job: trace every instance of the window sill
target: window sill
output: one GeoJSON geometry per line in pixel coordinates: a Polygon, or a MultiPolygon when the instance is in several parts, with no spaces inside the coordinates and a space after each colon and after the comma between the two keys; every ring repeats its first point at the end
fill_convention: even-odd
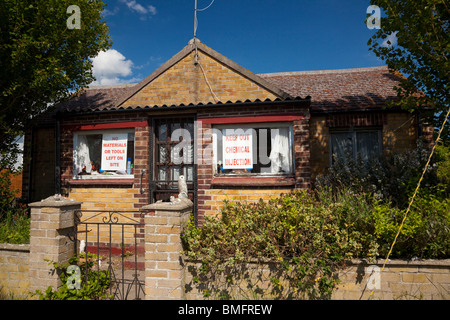
{"type": "Polygon", "coordinates": [[[107,177],[109,178],[94,178],[72,179],[67,182],[71,185],[133,185],[134,181],[134,178],[130,177],[116,178],[118,177],[111,178],[107,177]]]}
{"type": "Polygon", "coordinates": [[[281,187],[291,187],[295,186],[295,178],[288,176],[282,176],[262,177],[240,176],[236,176],[232,177],[214,177],[211,183],[213,187],[281,187]]]}

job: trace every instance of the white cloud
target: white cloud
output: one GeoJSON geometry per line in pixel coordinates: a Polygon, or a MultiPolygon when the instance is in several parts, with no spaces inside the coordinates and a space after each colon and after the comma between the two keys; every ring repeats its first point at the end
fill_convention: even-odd
{"type": "Polygon", "coordinates": [[[394,32],[393,32],[387,36],[387,38],[382,42],[381,46],[384,47],[391,48],[397,45],[397,35],[398,31],[394,32]]]}
{"type": "Polygon", "coordinates": [[[127,77],[132,75],[132,71],[133,63],[131,60],[127,60],[123,54],[114,49],[109,49],[109,50],[100,52],[96,57],[92,59],[93,67],[92,71],[94,76],[97,80],[92,85],[110,85],[124,83],[128,83],[135,79],[127,80],[121,78],[127,77]]]}
{"type": "Polygon", "coordinates": [[[106,9],[106,8],[102,11],[102,15],[103,17],[112,16],[116,15],[119,11],[119,8],[115,6],[113,10],[106,9]]]}
{"type": "Polygon", "coordinates": [[[128,8],[132,11],[134,11],[144,16],[147,15],[156,15],[157,11],[156,7],[149,5],[146,6],[142,5],[135,0],[120,0],[121,2],[126,4],[128,8]]]}

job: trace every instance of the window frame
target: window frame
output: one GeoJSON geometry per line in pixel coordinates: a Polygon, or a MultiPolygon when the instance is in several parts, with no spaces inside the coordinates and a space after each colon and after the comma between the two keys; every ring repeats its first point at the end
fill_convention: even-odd
{"type": "MultiPolygon", "coordinates": [[[[213,177],[224,177],[228,178],[237,177],[291,177],[295,176],[295,164],[294,127],[293,122],[289,121],[288,122],[282,121],[284,122],[257,122],[253,123],[249,122],[243,123],[213,124],[211,128],[212,130],[212,155],[213,153],[212,161],[213,177]],[[290,161],[291,164],[289,173],[271,173],[267,172],[251,173],[231,173],[221,174],[217,172],[217,149],[218,149],[216,133],[215,129],[223,130],[221,129],[264,129],[266,128],[270,129],[283,128],[288,128],[289,135],[290,161]]],[[[256,141],[256,151],[257,159],[259,160],[258,150],[259,146],[256,141]]]]}
{"type": "Polygon", "coordinates": [[[382,129],[381,127],[347,127],[345,128],[337,128],[329,129],[329,149],[330,165],[334,164],[333,163],[333,142],[332,135],[340,133],[347,133],[352,135],[352,160],[355,161],[357,160],[358,151],[357,150],[357,133],[371,133],[376,132],[378,136],[378,151],[379,149],[378,155],[381,155],[383,152],[382,129]]]}
{"type": "MultiPolygon", "coordinates": [[[[76,172],[78,172],[76,162],[77,164],[77,155],[78,135],[101,135],[115,133],[113,134],[122,133],[132,133],[134,136],[134,142],[136,141],[136,136],[134,128],[119,128],[115,129],[114,128],[110,129],[103,129],[85,130],[73,131],[73,145],[72,168],[72,180],[103,180],[130,179],[134,178],[134,173],[130,174],[118,174],[104,175],[100,174],[88,175],[80,175],[76,172]]],[[[135,148],[136,144],[134,143],[133,152],[133,159],[135,159],[135,148]]]]}
{"type": "Polygon", "coordinates": [[[194,185],[195,175],[195,137],[194,137],[196,128],[193,116],[179,116],[181,117],[167,118],[158,118],[154,119],[154,140],[153,144],[154,149],[153,154],[153,181],[161,188],[171,190],[178,188],[178,179],[174,180],[172,176],[173,170],[178,167],[180,171],[180,175],[185,175],[188,186],[194,185]],[[180,143],[182,141],[172,141],[173,130],[171,130],[175,125],[180,125],[179,129],[186,129],[186,126],[192,125],[192,131],[190,139],[188,141],[192,149],[192,162],[184,162],[176,163],[172,161],[172,148],[180,143]],[[161,153],[160,146],[165,146],[167,161],[159,162],[161,153]],[[162,125],[166,125],[165,139],[161,140],[159,131],[162,125]],[[166,179],[161,179],[160,172],[161,167],[166,169],[166,179]],[[189,170],[190,167],[192,174],[192,179],[189,179],[189,175],[184,174],[184,169],[189,170]]]}

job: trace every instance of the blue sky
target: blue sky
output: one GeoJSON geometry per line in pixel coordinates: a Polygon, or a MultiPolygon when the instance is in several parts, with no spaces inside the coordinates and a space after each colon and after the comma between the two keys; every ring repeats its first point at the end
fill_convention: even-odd
{"type": "MultiPolygon", "coordinates": [[[[208,9],[198,12],[197,36],[203,43],[244,67],[255,73],[263,73],[367,67],[386,65],[368,50],[367,41],[377,31],[368,29],[364,22],[367,16],[366,11],[370,4],[368,0],[215,0],[208,9]]],[[[133,83],[143,79],[184,47],[193,36],[194,24],[194,0],[103,0],[108,5],[103,13],[113,41],[111,50],[94,59],[94,73],[97,77],[97,84],[133,83]]],[[[211,4],[212,0],[198,0],[198,9],[202,9],[211,4]]]]}

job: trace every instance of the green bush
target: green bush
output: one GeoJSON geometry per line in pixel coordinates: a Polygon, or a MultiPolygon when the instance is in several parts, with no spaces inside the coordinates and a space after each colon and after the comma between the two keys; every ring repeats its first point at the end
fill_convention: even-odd
{"type": "MultiPolygon", "coordinates": [[[[271,298],[288,299],[292,298],[325,299],[330,297],[338,282],[333,273],[343,264],[345,260],[361,253],[365,246],[360,242],[361,234],[352,227],[349,219],[347,225],[336,212],[345,213],[344,207],[324,205],[313,195],[305,191],[297,191],[266,203],[262,201],[255,204],[233,204],[225,202],[220,217],[207,217],[203,227],[196,227],[192,222],[187,226],[182,238],[187,256],[201,261],[199,268],[191,267],[191,271],[198,286],[202,287],[206,296],[226,298],[271,298]],[[280,268],[273,268],[269,274],[256,270],[257,274],[250,275],[248,265],[256,262],[276,262],[280,268]],[[271,288],[263,288],[262,277],[271,282],[271,288]],[[216,283],[218,279],[222,279],[222,285],[216,283]],[[247,289],[236,291],[238,287],[247,289]]],[[[366,253],[375,253],[377,249],[373,246],[366,253]]],[[[369,237],[363,241],[370,242],[369,237]]]]}
{"type": "Polygon", "coordinates": [[[450,184],[450,146],[447,146],[443,144],[438,144],[436,147],[436,161],[437,171],[436,173],[438,177],[442,182],[442,183],[448,187],[450,184]]]}
{"type": "MultiPolygon", "coordinates": [[[[266,203],[262,201],[255,204],[233,204],[225,202],[220,217],[206,217],[203,227],[198,227],[191,221],[181,236],[184,246],[184,252],[189,258],[200,262],[189,269],[193,275],[193,282],[188,288],[194,284],[203,291],[205,296],[216,298],[268,298],[289,299],[294,298],[325,299],[330,297],[338,282],[333,276],[346,260],[352,258],[366,258],[370,261],[387,256],[405,214],[405,209],[366,193],[357,193],[352,190],[344,189],[332,192],[330,188],[319,188],[316,192],[296,191],[266,203]],[[268,263],[272,265],[269,272],[250,266],[254,263],[268,263]],[[271,288],[265,288],[262,280],[270,280],[271,288]]],[[[450,199],[445,198],[446,190],[438,185],[419,192],[405,221],[390,257],[407,259],[418,258],[437,259],[450,257],[450,199]]]]}
{"type": "MultiPolygon", "coordinates": [[[[395,206],[404,208],[408,206],[409,200],[415,189],[425,166],[428,160],[430,151],[419,139],[416,148],[410,151],[402,153],[395,153],[388,156],[381,155],[371,157],[367,162],[359,158],[356,160],[349,156],[345,162],[343,158],[335,158],[333,164],[329,169],[327,174],[317,177],[316,184],[317,188],[330,187],[335,193],[342,189],[349,189],[358,193],[363,193],[372,194],[376,197],[395,206]]],[[[438,167],[434,157],[433,162],[430,164],[422,182],[422,187],[426,187],[435,186],[441,182],[437,174],[438,167]]]]}
{"type": "MultiPolygon", "coordinates": [[[[360,161],[344,161],[336,159],[328,174],[317,179],[317,186],[319,190],[325,186],[333,191],[335,203],[340,206],[354,198],[345,196],[346,192],[365,194],[371,210],[361,210],[360,204],[354,203],[348,206],[361,213],[350,214],[351,220],[357,221],[354,227],[365,236],[375,236],[380,257],[386,256],[399,229],[404,216],[429,157],[430,150],[419,141],[416,149],[402,154],[394,154],[388,157],[375,157],[366,162],[360,161]]],[[[398,258],[448,258],[450,245],[449,236],[450,205],[449,201],[450,183],[449,163],[450,155],[450,148],[442,144],[437,144],[436,152],[426,171],[417,195],[414,200],[391,255],[398,258]]]]}
{"type": "Polygon", "coordinates": [[[95,255],[89,253],[86,255],[82,255],[79,257],[75,255],[70,259],[68,264],[60,265],[55,262],[49,262],[49,265],[53,265],[61,281],[62,286],[56,290],[49,286],[45,292],[37,290],[31,295],[38,296],[40,300],[91,300],[110,299],[113,297],[107,293],[110,286],[110,274],[106,271],[101,271],[97,272],[93,270],[95,260],[97,260],[95,255]],[[69,266],[79,266],[78,273],[70,270],[69,266]],[[79,289],[75,288],[79,280],[79,289]],[[80,258],[85,260],[81,262],[80,258]]]}
{"type": "MultiPolygon", "coordinates": [[[[410,259],[414,257],[424,259],[444,259],[450,257],[450,199],[440,199],[433,194],[420,195],[415,198],[413,203],[398,237],[391,255],[393,257],[410,259]]],[[[386,256],[405,216],[406,209],[399,209],[377,200],[373,212],[375,232],[379,246],[379,251],[381,256],[386,256]]]]}

